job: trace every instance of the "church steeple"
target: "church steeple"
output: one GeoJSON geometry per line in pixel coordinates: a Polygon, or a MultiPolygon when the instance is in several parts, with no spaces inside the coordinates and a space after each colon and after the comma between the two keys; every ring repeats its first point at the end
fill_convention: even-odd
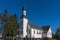
{"type": "Polygon", "coordinates": [[[21,22],[20,27],[21,29],[22,27],[22,33],[23,31],[22,36],[24,39],[27,35],[27,33],[26,29],[27,31],[28,19],[26,17],[26,10],[24,6],[22,9],[22,14],[20,22],[21,22]]]}
{"type": "Polygon", "coordinates": [[[26,16],[26,10],[24,6],[23,5],[22,11],[22,15],[26,16]]]}
{"type": "Polygon", "coordinates": [[[23,6],[22,10],[22,14],[21,18],[26,18],[26,10],[24,6],[23,6]]]}

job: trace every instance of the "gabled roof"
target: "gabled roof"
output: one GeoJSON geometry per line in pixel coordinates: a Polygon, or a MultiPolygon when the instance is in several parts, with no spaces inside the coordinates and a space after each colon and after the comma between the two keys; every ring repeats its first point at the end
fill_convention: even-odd
{"type": "Polygon", "coordinates": [[[30,22],[27,23],[29,24],[31,28],[33,28],[37,29],[42,30],[42,28],[40,26],[33,24],[30,22]]]}
{"type": "Polygon", "coordinates": [[[39,29],[40,30],[44,30],[42,31],[47,32],[49,30],[50,26],[50,25],[45,26],[41,26],[35,25],[30,22],[27,23],[29,24],[31,28],[39,29]]]}
{"type": "Polygon", "coordinates": [[[46,25],[48,26],[42,26],[43,31],[46,32],[49,30],[50,26],[51,25],[46,25]]]}

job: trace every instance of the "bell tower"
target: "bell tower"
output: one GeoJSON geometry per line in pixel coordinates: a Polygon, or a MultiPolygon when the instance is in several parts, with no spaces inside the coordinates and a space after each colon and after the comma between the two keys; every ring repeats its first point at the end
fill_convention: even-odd
{"type": "Polygon", "coordinates": [[[24,6],[22,9],[22,15],[26,16],[26,10],[24,6]]]}
{"type": "Polygon", "coordinates": [[[26,10],[24,6],[23,6],[22,10],[22,14],[21,18],[26,18],[26,10]]]}
{"type": "Polygon", "coordinates": [[[20,24],[20,29],[21,27],[23,34],[22,32],[22,36],[23,38],[27,36],[27,29],[28,19],[26,17],[26,10],[24,6],[22,9],[22,15],[20,21],[22,24],[21,26],[20,24]]]}

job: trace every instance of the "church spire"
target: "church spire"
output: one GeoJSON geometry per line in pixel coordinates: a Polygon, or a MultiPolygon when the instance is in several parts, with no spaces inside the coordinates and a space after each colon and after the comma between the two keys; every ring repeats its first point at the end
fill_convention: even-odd
{"type": "Polygon", "coordinates": [[[26,18],[26,10],[24,6],[22,8],[22,14],[21,18],[26,18]]]}
{"type": "Polygon", "coordinates": [[[22,15],[26,16],[26,10],[24,6],[23,5],[22,11],[22,15]]]}

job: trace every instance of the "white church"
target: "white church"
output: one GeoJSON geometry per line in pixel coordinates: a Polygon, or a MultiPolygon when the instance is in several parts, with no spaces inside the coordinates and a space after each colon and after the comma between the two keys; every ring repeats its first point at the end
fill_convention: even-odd
{"type": "Polygon", "coordinates": [[[23,6],[22,11],[22,15],[20,19],[20,25],[19,32],[19,36],[17,37],[23,38],[27,38],[25,37],[30,38],[43,38],[47,37],[48,38],[52,38],[52,30],[50,26],[51,25],[44,26],[40,26],[33,24],[30,22],[29,21],[26,17],[26,10],[23,6]]]}

